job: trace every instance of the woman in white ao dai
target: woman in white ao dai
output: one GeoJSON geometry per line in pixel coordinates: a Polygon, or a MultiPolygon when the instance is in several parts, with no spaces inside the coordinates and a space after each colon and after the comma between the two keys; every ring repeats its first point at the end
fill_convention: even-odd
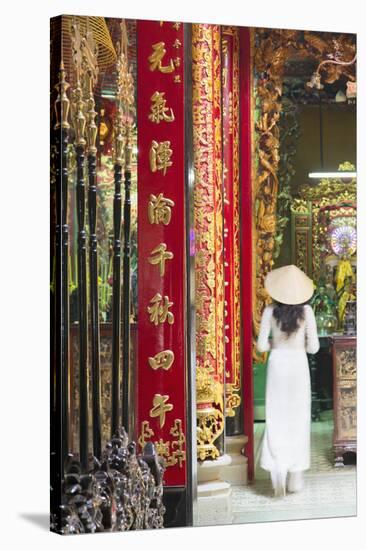
{"type": "Polygon", "coordinates": [[[318,350],[319,346],[315,317],[311,306],[299,304],[286,304],[276,302],[264,308],[259,332],[257,347],[260,352],[270,352],[267,370],[266,395],[266,424],[261,453],[260,466],[270,472],[275,496],[285,495],[287,489],[292,492],[301,490],[303,483],[303,472],[310,468],[311,391],[310,377],[307,353],[315,354],[318,350]]]}

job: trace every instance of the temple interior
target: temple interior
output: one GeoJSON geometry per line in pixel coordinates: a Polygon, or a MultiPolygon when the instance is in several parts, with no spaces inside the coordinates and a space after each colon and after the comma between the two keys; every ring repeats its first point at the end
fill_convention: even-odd
{"type": "Polygon", "coordinates": [[[51,212],[55,221],[51,273],[51,315],[61,336],[53,341],[54,359],[51,369],[51,421],[58,427],[51,442],[51,469],[54,473],[53,530],[65,533],[250,522],[355,515],[356,505],[356,340],[357,329],[356,72],[356,35],[347,34],[93,17],[62,16],[51,21],[51,127],[51,212]],[[269,270],[294,263],[314,281],[314,294],[309,304],[314,309],[320,343],[319,353],[308,356],[311,379],[311,469],[305,473],[305,490],[277,500],[272,498],[269,474],[259,467],[259,457],[266,421],[265,391],[268,353],[259,353],[256,346],[261,313],[271,300],[264,288],[264,279],[269,270]],[[79,515],[70,496],[76,490],[75,471],[81,476],[88,474],[100,498],[100,517],[91,504],[89,521],[74,522],[56,511],[58,501],[79,515]],[[106,490],[108,471],[119,472],[119,483],[143,469],[141,485],[129,485],[128,514],[116,488],[106,490]],[[150,486],[148,504],[133,505],[133,491],[143,491],[150,486]]]}

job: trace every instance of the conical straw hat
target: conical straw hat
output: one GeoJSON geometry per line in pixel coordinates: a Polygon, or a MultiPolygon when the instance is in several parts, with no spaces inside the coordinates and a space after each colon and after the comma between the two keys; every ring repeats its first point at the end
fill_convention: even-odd
{"type": "Polygon", "coordinates": [[[267,274],[264,283],[265,288],[271,297],[278,302],[291,305],[300,304],[309,300],[313,294],[314,290],[313,281],[302,271],[296,265],[290,265],[275,269],[267,274]]]}

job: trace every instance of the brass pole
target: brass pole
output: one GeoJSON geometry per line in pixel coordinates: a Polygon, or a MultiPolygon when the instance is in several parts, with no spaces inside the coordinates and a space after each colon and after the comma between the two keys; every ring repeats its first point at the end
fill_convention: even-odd
{"type": "Polygon", "coordinates": [[[121,201],[121,192],[122,170],[124,161],[123,156],[123,146],[124,142],[122,132],[122,112],[119,105],[116,117],[115,132],[114,153],[115,157],[114,166],[114,182],[115,188],[113,206],[113,229],[114,233],[113,250],[113,280],[112,341],[112,412],[111,433],[112,437],[118,430],[120,426],[120,344],[121,336],[120,332],[121,312],[121,201]]]}
{"type": "Polygon", "coordinates": [[[56,184],[56,278],[56,318],[61,341],[57,335],[56,340],[56,362],[60,361],[56,370],[56,384],[57,400],[60,399],[60,409],[57,418],[60,423],[61,443],[62,477],[64,463],[69,451],[69,305],[68,256],[69,240],[67,216],[68,183],[67,150],[70,126],[68,122],[70,103],[66,93],[69,87],[66,78],[63,61],[60,62],[59,81],[56,87],[58,94],[55,102],[56,122],[54,129],[56,133],[57,147],[56,184]]]}
{"type": "Polygon", "coordinates": [[[79,29],[76,23],[72,26],[73,32],[74,54],[74,61],[76,68],[76,87],[73,92],[73,123],[75,134],[75,142],[77,173],[76,191],[77,197],[78,245],[77,254],[78,282],[79,346],[79,445],[80,461],[83,471],[88,471],[88,430],[89,426],[88,403],[88,376],[87,353],[88,348],[87,325],[87,293],[86,270],[86,241],[85,218],[85,182],[84,177],[85,155],[85,147],[86,143],[85,136],[86,119],[84,114],[85,106],[81,84],[81,67],[78,61],[79,47],[79,29]]]}
{"type": "Polygon", "coordinates": [[[85,78],[86,124],[86,132],[88,168],[88,202],[89,234],[89,273],[90,295],[91,337],[91,361],[92,383],[93,454],[99,460],[101,456],[101,391],[100,368],[100,342],[99,319],[98,270],[97,238],[96,233],[96,202],[97,194],[96,161],[97,150],[96,143],[97,132],[95,104],[93,89],[97,79],[98,71],[96,59],[97,51],[92,34],[87,26],[86,35],[83,42],[83,60],[86,67],[85,78]]]}

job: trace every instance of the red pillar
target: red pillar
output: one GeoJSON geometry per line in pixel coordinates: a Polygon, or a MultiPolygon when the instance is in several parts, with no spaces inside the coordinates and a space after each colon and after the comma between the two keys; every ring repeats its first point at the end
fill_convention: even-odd
{"type": "Polygon", "coordinates": [[[242,386],[243,396],[244,432],[248,439],[245,449],[245,455],[248,460],[248,479],[252,480],[254,476],[254,446],[253,425],[254,421],[253,392],[252,347],[253,330],[252,325],[252,217],[252,82],[251,39],[250,28],[240,28],[240,145],[241,211],[241,292],[242,340],[243,382],[242,386]]]}

